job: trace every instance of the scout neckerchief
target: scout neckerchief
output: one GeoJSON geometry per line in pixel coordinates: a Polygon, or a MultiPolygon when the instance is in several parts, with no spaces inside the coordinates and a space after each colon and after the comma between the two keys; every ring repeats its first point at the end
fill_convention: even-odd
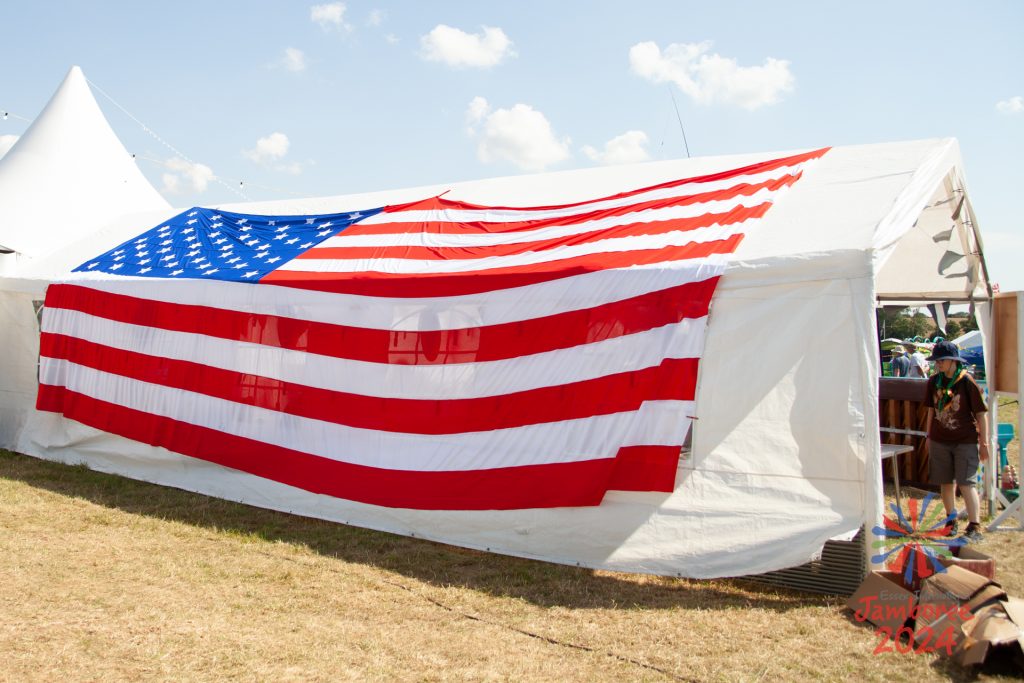
{"type": "Polygon", "coordinates": [[[937,383],[938,397],[937,411],[940,412],[948,405],[953,395],[953,388],[967,373],[966,369],[959,364],[961,368],[957,374],[952,378],[947,379],[944,373],[939,373],[937,383]]]}

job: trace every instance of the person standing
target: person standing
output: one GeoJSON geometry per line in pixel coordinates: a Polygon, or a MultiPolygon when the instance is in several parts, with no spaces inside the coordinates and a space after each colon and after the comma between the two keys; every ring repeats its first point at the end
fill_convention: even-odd
{"type": "Polygon", "coordinates": [[[897,345],[892,350],[892,359],[891,364],[892,372],[894,377],[906,377],[910,375],[911,364],[909,359],[903,346],[897,345]]]}
{"type": "Polygon", "coordinates": [[[928,377],[928,372],[930,368],[928,361],[925,356],[918,347],[911,347],[912,351],[909,356],[911,366],[909,376],[917,378],[924,378],[928,377]]]}
{"type": "Polygon", "coordinates": [[[980,529],[980,505],[974,479],[980,461],[988,461],[989,455],[986,415],[987,409],[979,386],[966,370],[964,361],[954,343],[944,341],[936,344],[928,361],[934,361],[937,372],[928,382],[925,404],[928,409],[926,425],[929,459],[929,482],[941,486],[941,495],[947,516],[953,516],[953,520],[948,527],[950,536],[956,536],[958,525],[956,520],[955,499],[956,490],[959,485],[968,515],[968,525],[964,535],[965,541],[974,542],[982,540],[980,529]]]}

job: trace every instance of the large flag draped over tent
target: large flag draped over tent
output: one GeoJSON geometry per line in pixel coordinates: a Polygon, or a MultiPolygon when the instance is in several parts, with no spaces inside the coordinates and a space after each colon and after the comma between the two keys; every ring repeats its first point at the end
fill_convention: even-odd
{"type": "Polygon", "coordinates": [[[318,493],[389,507],[428,509],[502,509],[598,505],[608,490],[671,491],[690,419],[710,302],[728,256],[767,213],[782,191],[800,180],[802,166],[826,153],[822,150],[700,177],[682,179],[584,202],[527,208],[470,205],[437,197],[403,205],[318,216],[257,216],[193,208],[88,261],[48,289],[43,317],[38,407],[105,431],[318,493]]]}

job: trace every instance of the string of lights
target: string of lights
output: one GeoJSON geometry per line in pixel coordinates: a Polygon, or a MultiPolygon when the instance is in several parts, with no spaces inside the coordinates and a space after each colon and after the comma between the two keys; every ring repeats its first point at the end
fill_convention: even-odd
{"type": "MultiPolygon", "coordinates": [[[[197,163],[181,152],[133,115],[96,84],[90,80],[86,79],[90,86],[102,95],[158,142],[172,152],[175,156],[180,158],[194,167],[197,163]]],[[[213,175],[212,179],[231,191],[238,195],[248,202],[252,200],[240,189],[245,184],[240,181],[238,187],[229,184],[217,175],[213,175]]],[[[165,166],[167,165],[162,162],[158,162],[165,166]]]]}
{"type": "Polygon", "coordinates": [[[31,119],[26,118],[12,112],[8,111],[5,109],[0,108],[0,120],[7,120],[10,118],[30,123],[32,122],[31,119]]]}
{"type": "MultiPolygon", "coordinates": [[[[230,177],[219,176],[222,180],[233,183],[237,183],[239,187],[254,188],[274,193],[281,193],[290,195],[296,197],[303,198],[308,195],[282,188],[264,185],[238,179],[228,178],[230,177]]],[[[160,167],[166,168],[166,163],[162,160],[145,156],[132,154],[134,159],[149,162],[160,167]]]]}

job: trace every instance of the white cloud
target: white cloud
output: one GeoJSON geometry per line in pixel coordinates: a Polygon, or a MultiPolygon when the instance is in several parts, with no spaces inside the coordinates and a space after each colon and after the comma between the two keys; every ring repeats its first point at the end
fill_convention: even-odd
{"type": "Polygon", "coordinates": [[[319,24],[324,30],[337,29],[351,30],[351,26],[344,21],[346,10],[345,4],[340,2],[311,6],[310,11],[311,20],[319,24]]]}
{"type": "Polygon", "coordinates": [[[367,20],[367,25],[374,27],[380,26],[383,22],[387,14],[383,10],[375,9],[369,13],[367,20]]]}
{"type": "Polygon", "coordinates": [[[284,54],[282,62],[286,69],[293,72],[300,72],[305,70],[307,66],[305,54],[302,50],[295,48],[289,47],[284,50],[284,54]]]}
{"type": "Polygon", "coordinates": [[[164,173],[162,177],[164,191],[172,194],[181,190],[182,181],[188,182],[193,190],[200,193],[206,191],[210,182],[216,177],[210,167],[200,163],[192,163],[178,157],[168,159],[165,163],[165,167],[173,173],[164,173]]]}
{"type": "Polygon", "coordinates": [[[284,133],[278,132],[274,132],[267,136],[258,139],[254,148],[250,150],[243,150],[243,154],[251,160],[257,163],[262,163],[279,160],[287,154],[290,144],[288,137],[284,133]]]}
{"type": "Polygon", "coordinates": [[[632,130],[615,137],[605,143],[604,150],[600,151],[589,145],[581,148],[585,155],[593,161],[608,165],[635,163],[649,160],[649,154],[645,148],[648,143],[648,136],[642,131],[632,130]]]}
{"type": "Polygon", "coordinates": [[[7,134],[5,135],[0,135],[0,158],[2,158],[13,146],[19,138],[19,135],[7,134]]]}
{"type": "Polygon", "coordinates": [[[162,186],[162,191],[167,194],[177,194],[182,190],[180,189],[181,183],[181,179],[178,175],[171,173],[164,173],[162,176],[163,185],[162,186]]]}
{"type": "Polygon", "coordinates": [[[709,52],[712,42],[692,43],[669,44],[663,52],[654,41],[638,43],[630,47],[629,56],[631,67],[636,74],[656,83],[673,82],[697,103],[707,105],[715,103],[734,105],[750,110],[777,103],[784,94],[793,91],[795,79],[789,68],[789,61],[768,57],[761,66],[740,67],[734,59],[709,52]]]}
{"type": "Polygon", "coordinates": [[[525,171],[540,171],[551,165],[569,158],[570,139],[566,137],[561,139],[557,138],[549,122],[542,113],[525,104],[519,103],[508,109],[492,110],[483,97],[474,97],[467,109],[468,133],[478,139],[477,154],[481,162],[507,161],[525,171]]]}
{"type": "Polygon", "coordinates": [[[490,108],[486,99],[480,96],[476,96],[469,104],[466,113],[466,120],[469,127],[468,130],[472,135],[476,125],[486,116],[490,108]]]}
{"type": "Polygon", "coordinates": [[[512,42],[500,28],[483,26],[480,34],[470,34],[440,23],[426,35],[421,37],[421,57],[426,60],[440,62],[456,68],[472,67],[477,68],[489,68],[516,54],[512,47],[512,42]]]}
{"type": "Polygon", "coordinates": [[[290,147],[290,141],[286,134],[279,132],[274,132],[257,140],[253,149],[243,150],[243,155],[254,162],[277,171],[293,175],[301,174],[306,166],[314,164],[312,160],[304,161],[290,161],[286,163],[273,163],[279,162],[288,154],[290,147]]]}
{"type": "Polygon", "coordinates": [[[400,39],[393,33],[385,34],[385,39],[388,43],[393,45],[398,43],[400,39]]]}
{"type": "Polygon", "coordinates": [[[1000,101],[995,105],[998,112],[1005,114],[1019,114],[1024,112],[1024,97],[1019,96],[1015,96],[1005,100],[1000,101]]]}

